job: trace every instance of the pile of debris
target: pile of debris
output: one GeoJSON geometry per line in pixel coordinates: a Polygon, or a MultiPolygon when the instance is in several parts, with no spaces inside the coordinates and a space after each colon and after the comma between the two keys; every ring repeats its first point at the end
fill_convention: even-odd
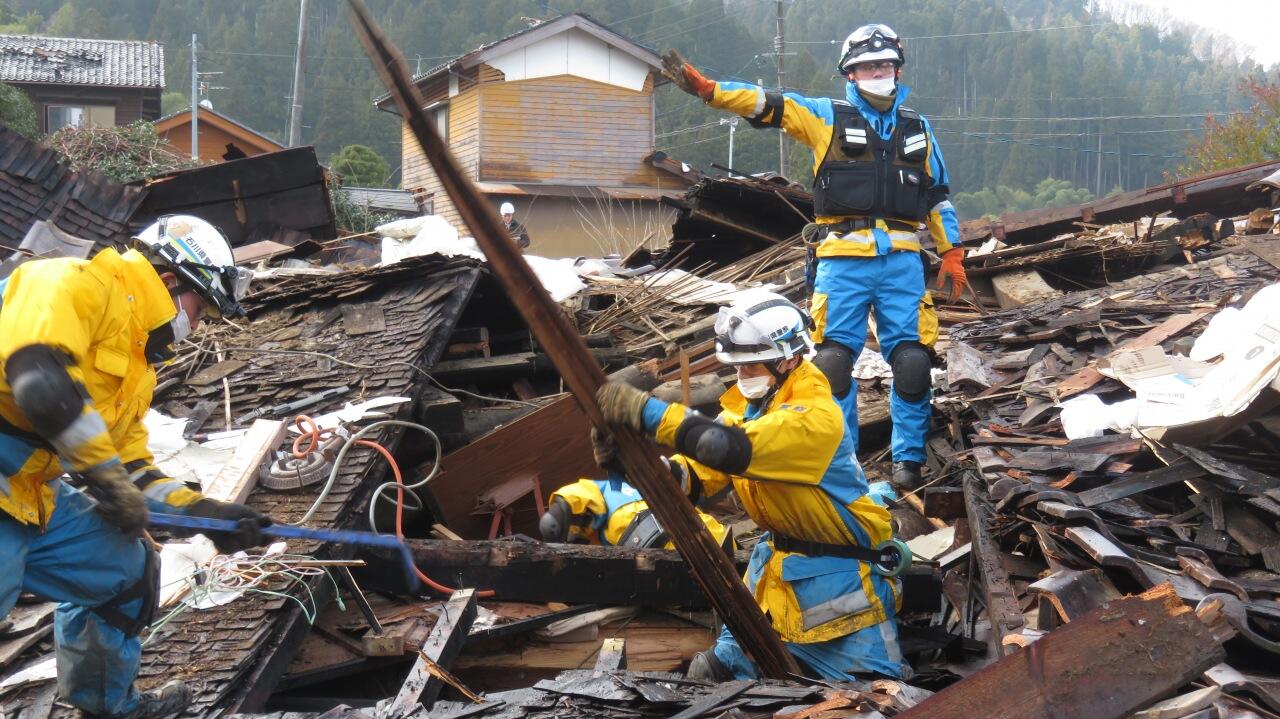
{"type": "MultiPolygon", "coordinates": [[[[215,568],[194,543],[168,542],[165,565],[191,568],[170,578],[163,618],[146,633],[141,686],[181,677],[198,689],[193,714],[304,717],[906,717],[1268,717],[1280,715],[1280,679],[1271,668],[1280,644],[1280,328],[1280,241],[1265,194],[1244,189],[1275,167],[1255,166],[1076,207],[966,225],[975,295],[945,307],[925,488],[894,500],[894,521],[918,560],[902,577],[901,646],[916,672],[909,682],[736,681],[714,686],[684,677],[689,658],[712,644],[720,626],[688,565],[673,551],[531,542],[550,491],[581,477],[599,476],[589,441],[590,422],[498,283],[479,247],[427,218],[408,218],[363,237],[338,238],[319,166],[300,149],[175,174],[124,189],[61,167],[0,130],[0,215],[0,239],[36,238],[58,252],[116,245],[159,212],[188,211],[229,226],[239,259],[258,266],[247,322],[204,327],[161,372],[149,428],[161,466],[219,498],[246,502],[285,523],[332,529],[358,527],[399,534],[427,589],[412,590],[399,554],[308,539],[215,568]],[[232,587],[226,566],[250,579],[232,587]],[[86,216],[104,230],[85,236],[86,216]]],[[[777,178],[704,177],[680,201],[671,247],[585,261],[525,258],[600,363],[667,398],[713,411],[731,373],[714,358],[711,339],[717,307],[761,288],[804,299],[804,253],[798,234],[813,212],[808,193],[777,178]]],[[[23,599],[0,634],[0,705],[36,719],[64,715],[52,679],[52,606],[23,599]]],[[[857,365],[863,462],[873,480],[885,471],[889,375],[873,344],[857,365]]],[[[760,533],[731,495],[706,507],[733,531],[732,559],[740,571],[760,533]]]]}

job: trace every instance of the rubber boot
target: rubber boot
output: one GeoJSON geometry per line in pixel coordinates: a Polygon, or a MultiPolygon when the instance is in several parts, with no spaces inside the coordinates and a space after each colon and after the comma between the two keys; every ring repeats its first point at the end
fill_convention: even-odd
{"type": "Polygon", "coordinates": [[[721,663],[712,650],[709,649],[698,653],[692,658],[686,676],[689,679],[719,683],[728,681],[733,678],[728,669],[721,663]]]}
{"type": "Polygon", "coordinates": [[[892,473],[891,482],[893,486],[901,490],[909,491],[918,488],[921,483],[921,462],[909,461],[894,462],[892,466],[892,473]]]}
{"type": "Polygon", "coordinates": [[[120,719],[161,719],[178,715],[185,711],[193,700],[193,693],[191,689],[186,683],[176,680],[167,683],[157,690],[140,693],[138,704],[128,713],[119,715],[120,719]]]}

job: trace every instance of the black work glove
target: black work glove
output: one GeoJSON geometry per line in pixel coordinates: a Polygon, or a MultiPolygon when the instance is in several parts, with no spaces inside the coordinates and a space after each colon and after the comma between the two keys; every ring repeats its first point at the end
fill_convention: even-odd
{"type": "Polygon", "coordinates": [[[120,462],[95,467],[80,473],[85,482],[88,494],[96,500],[95,510],[105,521],[131,536],[140,536],[149,516],[144,495],[133,482],[133,478],[120,462]]]}
{"type": "Polygon", "coordinates": [[[215,531],[203,532],[215,545],[220,553],[229,554],[261,545],[263,541],[262,529],[271,525],[272,521],[268,516],[244,505],[224,502],[204,497],[190,505],[186,510],[187,516],[236,521],[237,529],[233,531],[215,531]]]}

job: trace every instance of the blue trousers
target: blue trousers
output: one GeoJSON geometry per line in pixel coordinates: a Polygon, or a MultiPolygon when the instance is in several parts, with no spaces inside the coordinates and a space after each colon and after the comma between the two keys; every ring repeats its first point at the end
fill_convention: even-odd
{"type": "MultiPolygon", "coordinates": [[[[810,644],[783,642],[786,649],[821,678],[831,680],[855,680],[857,674],[877,673],[896,679],[909,679],[911,675],[910,667],[903,659],[899,648],[896,622],[892,619],[836,639],[810,644]]],[[[759,679],[758,670],[726,627],[717,639],[713,651],[722,664],[733,673],[735,679],[759,679]]]]}
{"type": "MultiPolygon", "coordinates": [[[[59,694],[72,705],[91,714],[111,716],[131,711],[139,700],[133,684],[140,668],[141,640],[112,626],[92,610],[117,596],[143,578],[147,552],[139,539],[127,536],[100,518],[90,499],[60,480],[52,480],[57,504],[43,534],[37,526],[22,524],[0,512],[0,618],[10,613],[22,590],[59,604],[53,617],[59,694]]],[[[117,608],[128,617],[139,617],[144,600],[136,599],[117,608]]]]}
{"type": "MultiPolygon", "coordinates": [[[[825,311],[814,318],[820,325],[823,342],[836,342],[850,349],[855,360],[865,347],[868,313],[874,310],[881,353],[889,362],[895,348],[904,341],[920,341],[920,304],[925,292],[923,265],[917,252],[897,251],[871,257],[819,257],[814,292],[816,304],[825,302],[825,311]]],[[[892,427],[892,460],[923,462],[931,412],[930,392],[916,402],[908,402],[893,391],[890,398],[892,427]]],[[[856,380],[849,394],[836,400],[843,409],[855,448],[858,440],[857,385],[856,380]]]]}

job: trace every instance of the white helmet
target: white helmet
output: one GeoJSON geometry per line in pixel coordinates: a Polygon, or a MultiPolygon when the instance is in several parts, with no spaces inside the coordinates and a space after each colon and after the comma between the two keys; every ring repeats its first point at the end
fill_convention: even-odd
{"type": "Polygon", "coordinates": [[[755,364],[787,359],[806,353],[811,320],[805,312],[781,295],[762,291],[720,309],[715,323],[717,360],[727,365],[755,364]]]}
{"type": "Polygon", "coordinates": [[[152,263],[171,270],[186,288],[194,291],[204,299],[211,310],[224,317],[237,317],[245,314],[240,304],[253,273],[235,266],[231,245],[217,228],[203,219],[188,215],[171,215],[162,217],[135,236],[136,244],[152,263]]]}
{"type": "Polygon", "coordinates": [[[512,203],[508,202],[504,202],[500,207],[500,214],[503,215],[514,214],[514,207],[512,203]]]}
{"type": "Polygon", "coordinates": [[[900,68],[905,62],[905,57],[898,34],[889,26],[882,24],[868,24],[860,27],[850,34],[843,43],[841,57],[838,64],[838,70],[842,75],[851,72],[853,67],[860,63],[881,60],[892,60],[900,68]]]}

